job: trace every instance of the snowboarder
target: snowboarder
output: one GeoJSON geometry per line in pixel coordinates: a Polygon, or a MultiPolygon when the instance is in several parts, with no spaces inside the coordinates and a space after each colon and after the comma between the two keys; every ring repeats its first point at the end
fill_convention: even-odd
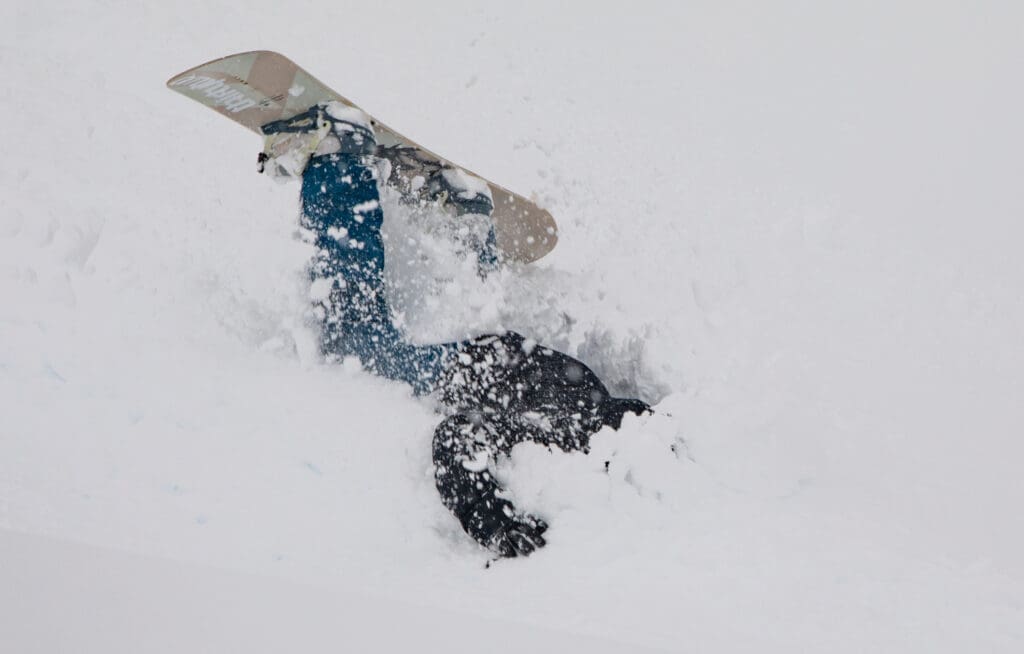
{"type": "MultiPolygon", "coordinates": [[[[544,545],[545,521],[518,511],[502,494],[492,469],[496,456],[508,453],[517,442],[532,441],[566,450],[586,450],[590,436],[605,426],[619,428],[624,414],[648,412],[649,406],[638,400],[614,398],[586,364],[511,332],[487,335],[463,342],[422,345],[411,344],[390,317],[384,282],[385,255],[381,233],[383,218],[378,187],[382,175],[373,128],[365,113],[337,102],[316,105],[304,113],[263,125],[267,146],[260,156],[260,168],[276,176],[301,176],[302,225],[313,234],[316,253],[310,267],[314,311],[321,324],[320,345],[325,356],[332,361],[355,355],[366,369],[384,377],[409,383],[418,394],[435,394],[451,412],[436,429],[433,440],[436,485],[443,502],[475,541],[505,557],[527,555],[544,545]]],[[[493,205],[486,188],[463,183],[453,169],[438,169],[422,181],[421,193],[442,196],[462,213],[490,215],[493,205]]],[[[484,268],[495,261],[493,235],[481,244],[480,261],[484,268]]]]}

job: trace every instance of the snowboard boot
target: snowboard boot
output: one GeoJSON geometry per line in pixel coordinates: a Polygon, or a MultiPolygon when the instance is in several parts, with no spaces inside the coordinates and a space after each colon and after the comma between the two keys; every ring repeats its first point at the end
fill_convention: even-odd
{"type": "Polygon", "coordinates": [[[280,182],[300,177],[311,157],[329,154],[349,154],[353,155],[372,154],[376,147],[376,141],[369,117],[360,110],[335,101],[314,105],[308,110],[292,117],[271,122],[262,126],[261,130],[265,136],[264,149],[258,156],[258,172],[265,172],[280,182]]]}

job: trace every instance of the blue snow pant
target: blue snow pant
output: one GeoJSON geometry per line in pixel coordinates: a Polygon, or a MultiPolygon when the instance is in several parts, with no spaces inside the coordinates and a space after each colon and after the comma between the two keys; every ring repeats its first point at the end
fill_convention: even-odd
{"type": "Polygon", "coordinates": [[[407,382],[419,393],[431,390],[439,376],[445,354],[455,350],[455,345],[414,345],[406,341],[391,319],[386,299],[384,279],[384,248],[381,232],[383,217],[377,186],[377,169],[367,156],[336,154],[313,158],[304,172],[302,190],[302,226],[314,232],[317,251],[310,269],[316,311],[322,323],[321,350],[330,358],[357,357],[368,370],[387,378],[407,382]]]}
{"type": "Polygon", "coordinates": [[[464,342],[433,345],[411,345],[390,318],[383,275],[385,258],[381,229],[383,218],[377,183],[378,174],[372,155],[332,154],[313,158],[304,171],[301,195],[303,208],[302,225],[314,233],[317,252],[310,266],[313,299],[321,324],[321,349],[328,358],[358,357],[366,369],[385,377],[409,383],[419,393],[433,392],[454,412],[436,429],[433,445],[436,484],[443,501],[473,538],[504,556],[526,555],[543,545],[544,521],[517,513],[511,503],[500,496],[500,488],[492,474],[495,457],[508,453],[516,443],[528,440],[567,450],[586,450],[590,436],[604,426],[618,428],[625,413],[642,413],[650,409],[642,401],[614,398],[589,367],[567,355],[538,345],[513,332],[484,336],[464,342]]]}

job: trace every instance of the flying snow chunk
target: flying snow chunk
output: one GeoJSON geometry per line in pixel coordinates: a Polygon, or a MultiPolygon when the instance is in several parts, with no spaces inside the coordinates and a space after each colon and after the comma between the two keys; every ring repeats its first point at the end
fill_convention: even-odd
{"type": "Polygon", "coordinates": [[[471,472],[478,473],[485,471],[487,469],[489,458],[487,450],[480,450],[471,458],[462,459],[461,465],[467,470],[471,472]]]}
{"type": "Polygon", "coordinates": [[[341,243],[347,242],[348,236],[348,229],[344,227],[334,227],[332,226],[327,229],[328,236],[341,243]]]}
{"type": "Polygon", "coordinates": [[[318,278],[312,282],[309,292],[310,299],[314,302],[321,302],[329,298],[332,287],[332,282],[330,279],[322,278],[318,278]]]}
{"type": "Polygon", "coordinates": [[[360,214],[375,210],[379,207],[379,202],[376,200],[370,200],[365,202],[357,204],[351,208],[354,214],[360,214]]]}

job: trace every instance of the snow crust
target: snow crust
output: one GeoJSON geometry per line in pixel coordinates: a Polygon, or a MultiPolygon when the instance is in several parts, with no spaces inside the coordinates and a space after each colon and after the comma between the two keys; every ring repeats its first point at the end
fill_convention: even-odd
{"type": "Polygon", "coordinates": [[[372,133],[373,129],[369,117],[360,109],[346,105],[338,101],[330,101],[323,108],[329,116],[342,123],[338,128],[345,129],[344,123],[349,123],[347,130],[352,131],[352,125],[362,127],[372,133]]]}
{"type": "Polygon", "coordinates": [[[445,169],[441,173],[445,180],[457,193],[461,197],[467,199],[471,199],[481,195],[493,201],[490,189],[485,181],[466,172],[457,168],[445,169]]]}
{"type": "MultiPolygon", "coordinates": [[[[0,59],[8,79],[0,98],[5,150],[0,166],[0,529],[98,547],[124,566],[125,593],[170,583],[165,563],[187,566],[197,583],[230,588],[220,574],[241,575],[252,597],[282,592],[300,602],[342,592],[379,597],[399,632],[410,605],[443,608],[466,620],[515,620],[532,650],[561,644],[552,631],[607,642],[609,652],[644,646],[670,651],[1019,652],[1024,646],[1024,486],[1021,482],[1024,296],[1019,155],[1023,151],[1020,8],[1013,3],[854,5],[790,3],[506,7],[316,3],[314,12],[260,1],[243,10],[221,2],[116,7],[91,0],[67,6],[9,3],[0,22],[0,59]],[[386,196],[389,274],[399,321],[424,342],[507,328],[583,358],[618,392],[656,402],[657,413],[596,436],[589,457],[520,445],[500,470],[517,502],[550,522],[550,545],[533,558],[495,563],[467,539],[435,496],[430,458],[434,408],[402,387],[364,374],[355,363],[321,364],[308,312],[307,244],[296,237],[297,187],[279,187],[252,172],[259,139],[161,85],[170,75],[215,56],[263,47],[280,50],[381,119],[431,149],[545,205],[560,221],[560,245],[538,265],[477,277],[473,258],[428,217],[400,213],[386,196]],[[342,39],[323,28],[349,24],[342,39]]],[[[59,651],[9,623],[35,606],[40,631],[74,635],[82,624],[21,592],[37,586],[62,594],[57,562],[90,566],[87,556],[17,541],[0,566],[0,634],[16,634],[12,651],[59,651]]],[[[254,599],[248,621],[293,633],[307,622],[254,599]]],[[[199,652],[208,632],[238,623],[202,623],[179,601],[180,634],[199,652]]],[[[409,630],[407,646],[433,652],[450,643],[441,632],[409,630]]],[[[76,597],[101,613],[124,605],[113,595],[83,590],[76,597]]],[[[316,620],[351,623],[342,610],[316,620]]],[[[321,648],[345,649],[343,633],[321,648]]],[[[141,651],[114,639],[111,651],[141,651]]]]}

